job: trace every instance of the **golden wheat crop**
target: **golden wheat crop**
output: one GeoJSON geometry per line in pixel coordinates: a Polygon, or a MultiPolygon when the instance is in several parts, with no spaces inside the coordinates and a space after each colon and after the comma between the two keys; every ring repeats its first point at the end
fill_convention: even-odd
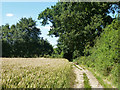
{"type": "Polygon", "coordinates": [[[35,58],[2,58],[2,88],[70,88],[71,76],[70,76],[72,73],[72,69],[71,64],[67,61],[69,60],[63,59],[57,59],[35,58]]]}

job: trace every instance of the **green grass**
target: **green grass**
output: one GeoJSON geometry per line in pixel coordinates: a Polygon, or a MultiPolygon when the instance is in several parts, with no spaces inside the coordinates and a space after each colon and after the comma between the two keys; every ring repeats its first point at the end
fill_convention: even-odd
{"type": "Polygon", "coordinates": [[[84,88],[89,88],[89,90],[91,90],[91,88],[88,77],[87,76],[84,72],[83,74],[84,82],[84,88]]]}
{"type": "Polygon", "coordinates": [[[81,69],[74,64],[73,64],[75,67],[81,70],[83,69],[81,69]]]}
{"type": "Polygon", "coordinates": [[[102,80],[103,78],[99,76],[92,72],[93,74],[99,82],[104,88],[109,88],[107,87],[112,88],[112,86],[106,83],[102,80]]]}
{"type": "Polygon", "coordinates": [[[75,79],[75,75],[72,70],[72,65],[68,60],[64,59],[60,59],[36,58],[1,58],[3,59],[2,64],[2,88],[72,88],[73,84],[74,86],[75,79]]]}
{"type": "Polygon", "coordinates": [[[97,74],[99,73],[95,71],[91,68],[86,66],[81,65],[81,66],[86,68],[90,71],[92,72],[92,73],[101,85],[105,88],[112,88],[112,85],[107,83],[102,80],[105,79],[105,76],[103,76],[99,74],[97,74]]]}

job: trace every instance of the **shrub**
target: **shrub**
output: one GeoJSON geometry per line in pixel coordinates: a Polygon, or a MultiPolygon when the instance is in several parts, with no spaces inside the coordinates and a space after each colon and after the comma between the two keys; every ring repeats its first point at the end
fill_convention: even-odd
{"type": "MultiPolygon", "coordinates": [[[[116,20],[115,20],[111,23],[113,24],[108,25],[107,27],[103,29],[103,33],[102,31],[101,36],[96,38],[94,47],[89,47],[91,48],[84,50],[87,52],[89,52],[89,55],[83,56],[74,60],[75,61],[79,62],[79,64],[83,64],[89,67],[93,68],[102,75],[104,76],[108,76],[106,77],[115,84],[118,83],[118,65],[119,61],[118,56],[118,45],[119,43],[118,30],[120,30],[120,21],[116,20]],[[113,78],[114,76],[114,80],[113,78]]],[[[88,48],[87,46],[86,48],[88,48]]]]}

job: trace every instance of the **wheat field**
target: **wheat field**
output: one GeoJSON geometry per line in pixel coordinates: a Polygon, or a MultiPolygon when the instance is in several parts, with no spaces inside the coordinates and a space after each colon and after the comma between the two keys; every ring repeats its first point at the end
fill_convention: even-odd
{"type": "Polygon", "coordinates": [[[59,59],[41,58],[2,58],[2,88],[70,88],[72,87],[74,74],[72,70],[72,65],[68,60],[64,59],[59,59]]]}

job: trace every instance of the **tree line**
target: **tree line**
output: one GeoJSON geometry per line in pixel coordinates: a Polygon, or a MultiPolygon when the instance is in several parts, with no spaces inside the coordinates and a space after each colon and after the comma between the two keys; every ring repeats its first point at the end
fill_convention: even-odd
{"type": "Polygon", "coordinates": [[[43,39],[43,37],[40,37],[41,33],[40,29],[36,27],[36,21],[35,21],[31,18],[21,18],[19,22],[15,25],[11,25],[11,27],[9,24],[3,25],[0,27],[0,31],[2,32],[1,34],[2,38],[1,36],[2,44],[2,57],[38,57],[46,55],[51,55],[52,51],[53,53],[53,48],[51,44],[48,41],[43,39]]]}
{"type": "Polygon", "coordinates": [[[35,21],[31,18],[23,18],[15,25],[9,26],[9,24],[3,25],[0,28],[2,36],[2,56],[5,57],[29,57],[49,55],[53,57],[61,57],[69,59],[71,61],[76,58],[79,57],[84,56],[88,56],[91,54],[90,53],[86,51],[85,52],[86,48],[94,47],[95,43],[96,37],[100,37],[101,33],[105,30],[102,30],[114,20],[111,16],[107,15],[111,13],[119,12],[119,8],[120,6],[119,2],[69,2],[59,2],[55,4],[57,5],[52,6],[49,8],[47,8],[42,12],[38,15],[38,20],[40,20],[42,25],[44,26],[50,23],[47,22],[51,22],[52,24],[49,34],[50,36],[55,35],[55,37],[59,37],[57,46],[58,47],[53,49],[52,45],[46,40],[44,40],[41,36],[40,38],[41,31],[36,26],[36,21],[35,21]]]}
{"type": "Polygon", "coordinates": [[[102,80],[104,78],[109,81],[116,87],[118,87],[119,77],[120,70],[119,49],[119,44],[120,40],[119,40],[120,20],[120,3],[118,2],[60,2],[50,8],[46,8],[43,12],[39,14],[38,19],[41,20],[41,24],[44,26],[48,24],[48,21],[52,23],[52,27],[49,32],[50,36],[54,35],[57,37],[59,37],[58,41],[57,48],[54,49],[53,56],[61,57],[66,58],[70,61],[73,61],[85,66],[88,68],[92,68],[91,69],[96,75],[98,74],[97,78],[101,79],[102,80]],[[115,12],[118,14],[114,17],[113,17],[109,14],[115,14],[115,12]],[[102,78],[99,77],[102,76],[102,78]]]}

